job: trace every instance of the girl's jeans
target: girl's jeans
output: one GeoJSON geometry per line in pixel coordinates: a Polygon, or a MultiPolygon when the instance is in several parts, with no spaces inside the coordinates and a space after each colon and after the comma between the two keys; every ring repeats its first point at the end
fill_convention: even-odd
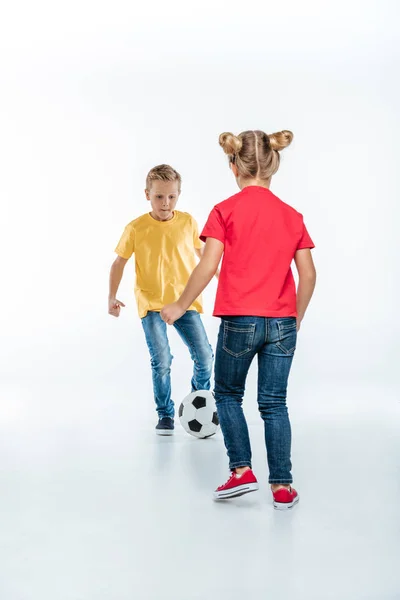
{"type": "Polygon", "coordinates": [[[246,378],[253,358],[258,355],[258,404],[260,413],[264,423],[270,483],[287,484],[292,482],[291,467],[291,430],[286,402],[288,378],[295,350],[297,337],[296,317],[272,318],[246,316],[222,317],[217,346],[215,370],[215,395],[220,423],[232,471],[235,467],[251,466],[251,450],[248,430],[242,407],[246,378]]]}
{"type": "MultiPolygon", "coordinates": [[[[171,353],[167,333],[167,325],[161,318],[160,313],[151,311],[142,319],[142,323],[151,358],[152,375],[155,403],[159,418],[168,417],[174,418],[174,403],[171,397],[171,366],[173,357],[171,353]]],[[[191,383],[191,391],[210,389],[210,381],[214,356],[210,345],[200,315],[196,311],[192,310],[187,312],[173,324],[175,328],[188,348],[194,363],[193,377],[191,383]]]]}

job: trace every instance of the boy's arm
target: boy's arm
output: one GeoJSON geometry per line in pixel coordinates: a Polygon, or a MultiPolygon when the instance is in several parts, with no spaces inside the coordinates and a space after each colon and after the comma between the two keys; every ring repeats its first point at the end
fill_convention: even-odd
{"type": "MultiPolygon", "coordinates": [[[[201,260],[202,257],[204,253],[204,245],[199,249],[200,248],[195,248],[195,250],[197,257],[201,260]]],[[[215,274],[215,276],[218,280],[219,278],[220,271],[218,268],[215,274]]]]}
{"type": "Polygon", "coordinates": [[[120,308],[125,306],[122,302],[116,299],[116,295],[122,278],[125,266],[128,260],[119,256],[118,255],[111,267],[109,281],[109,287],[108,310],[109,314],[113,316],[118,317],[120,313],[120,308]]]}
{"type": "Polygon", "coordinates": [[[299,282],[297,290],[297,311],[298,315],[297,320],[297,329],[298,331],[314,291],[316,280],[316,272],[310,249],[305,248],[297,251],[294,258],[299,277],[299,282]]]}

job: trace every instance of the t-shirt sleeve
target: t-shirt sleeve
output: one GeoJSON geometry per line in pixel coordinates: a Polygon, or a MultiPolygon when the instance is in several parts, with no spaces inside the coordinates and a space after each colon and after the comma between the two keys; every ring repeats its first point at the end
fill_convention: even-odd
{"type": "Polygon", "coordinates": [[[308,249],[311,249],[315,247],[315,246],[310,236],[304,223],[303,221],[303,227],[302,234],[297,246],[297,250],[310,248],[308,249]]]}
{"type": "Polygon", "coordinates": [[[135,234],[134,229],[132,225],[127,225],[120,239],[116,248],[115,247],[115,252],[121,257],[127,259],[131,257],[135,250],[135,234]]]}
{"type": "Polygon", "coordinates": [[[201,249],[203,246],[203,244],[199,237],[198,225],[195,219],[193,217],[192,219],[193,239],[194,248],[197,249],[201,249]]]}
{"type": "Polygon", "coordinates": [[[221,214],[218,207],[214,207],[210,214],[201,234],[200,239],[205,242],[207,238],[214,238],[220,241],[225,245],[225,225],[221,214]]]}

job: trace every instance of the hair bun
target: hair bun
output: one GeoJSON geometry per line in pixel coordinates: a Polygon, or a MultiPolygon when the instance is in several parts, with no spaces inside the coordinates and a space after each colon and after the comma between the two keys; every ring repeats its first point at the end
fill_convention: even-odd
{"type": "Polygon", "coordinates": [[[238,137],[233,134],[228,132],[223,132],[219,137],[219,143],[222,148],[227,155],[234,155],[240,152],[242,145],[242,140],[238,137]]]}
{"type": "Polygon", "coordinates": [[[288,130],[283,130],[283,131],[275,133],[268,136],[272,150],[280,151],[290,145],[294,137],[292,132],[288,130]]]}

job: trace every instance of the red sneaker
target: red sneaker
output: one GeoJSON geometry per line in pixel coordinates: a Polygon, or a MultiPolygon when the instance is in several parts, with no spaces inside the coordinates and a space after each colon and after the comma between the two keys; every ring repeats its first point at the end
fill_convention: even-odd
{"type": "Polygon", "coordinates": [[[239,475],[234,472],[226,483],[218,488],[214,493],[214,499],[226,499],[243,495],[250,492],[256,491],[260,488],[258,482],[251,469],[247,469],[242,475],[239,475]]]}
{"type": "Polygon", "coordinates": [[[272,492],[274,501],[274,508],[279,510],[283,510],[292,508],[299,500],[299,496],[297,492],[293,487],[288,488],[279,488],[276,492],[272,492]]]}

